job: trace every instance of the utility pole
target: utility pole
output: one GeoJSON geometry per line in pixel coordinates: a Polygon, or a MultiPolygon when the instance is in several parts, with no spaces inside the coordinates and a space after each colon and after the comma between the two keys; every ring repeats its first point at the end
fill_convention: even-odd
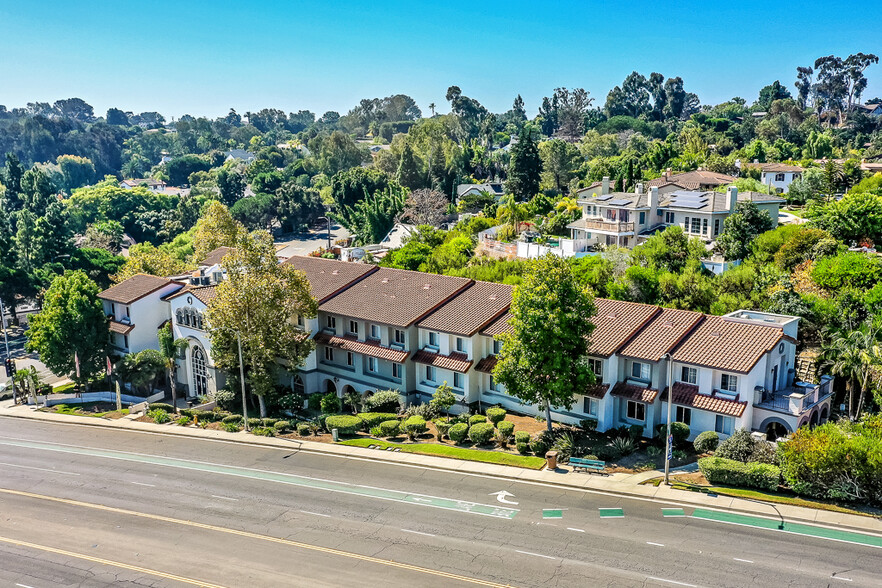
{"type": "Polygon", "coordinates": [[[672,445],[673,439],[671,429],[672,415],[673,393],[672,371],[673,367],[672,361],[672,357],[670,353],[666,353],[663,357],[667,362],[667,384],[668,388],[667,405],[667,418],[666,441],[665,466],[664,481],[666,485],[671,486],[669,477],[670,467],[670,463],[672,456],[672,445]]]}
{"type": "Polygon", "coordinates": [[[331,242],[331,222],[329,218],[325,216],[320,216],[322,217],[317,217],[317,220],[325,220],[327,223],[327,232],[328,250],[330,250],[332,245],[331,242]]]}
{"type": "Polygon", "coordinates": [[[236,330],[239,356],[240,378],[242,398],[243,418],[244,428],[247,433],[249,431],[249,427],[247,414],[246,393],[245,387],[244,368],[242,348],[241,338],[241,334],[238,330],[236,330]]]}
{"type": "Polygon", "coordinates": [[[1,298],[0,300],[0,324],[2,324],[6,354],[6,358],[10,358],[10,354],[8,342],[5,313],[5,309],[1,298]]]}

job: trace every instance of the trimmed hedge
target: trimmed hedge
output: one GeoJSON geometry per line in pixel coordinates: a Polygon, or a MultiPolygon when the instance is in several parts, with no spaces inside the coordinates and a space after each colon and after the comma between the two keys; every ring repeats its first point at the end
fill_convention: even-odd
{"type": "Polygon", "coordinates": [[[297,424],[296,428],[298,435],[303,436],[309,436],[311,433],[311,425],[306,422],[301,422],[297,424]]]}
{"type": "Polygon", "coordinates": [[[486,415],[490,422],[496,425],[505,419],[507,413],[505,409],[498,407],[491,407],[486,410],[486,415]]]}
{"type": "Polygon", "coordinates": [[[473,425],[487,422],[487,418],[483,415],[476,414],[478,415],[473,415],[469,417],[468,422],[469,425],[473,425]]]}
{"type": "Polygon", "coordinates": [[[467,424],[463,423],[458,423],[449,428],[448,435],[450,439],[457,443],[462,443],[466,438],[469,432],[469,428],[467,424]]]}
{"type": "Polygon", "coordinates": [[[517,442],[516,445],[517,451],[522,455],[527,455],[531,453],[530,444],[526,442],[517,442]]]}
{"type": "Polygon", "coordinates": [[[277,423],[279,419],[273,418],[262,418],[261,421],[263,427],[270,428],[274,428],[275,424],[277,423]]]}
{"type": "Polygon", "coordinates": [[[400,421],[396,419],[391,419],[383,422],[379,424],[380,434],[384,437],[394,437],[398,435],[400,431],[400,421]]]}
{"type": "Polygon", "coordinates": [[[273,429],[265,427],[258,427],[251,431],[253,435],[259,436],[270,437],[274,437],[275,433],[273,429]]]}
{"type": "MultiPolygon", "coordinates": [[[[681,446],[688,438],[691,432],[689,426],[681,422],[671,422],[671,433],[673,437],[673,442],[674,446],[681,446]]],[[[666,431],[667,427],[666,423],[662,423],[656,426],[656,431],[659,437],[664,441],[666,437],[666,431]]]]}
{"type": "Polygon", "coordinates": [[[417,436],[426,432],[427,426],[425,419],[419,415],[414,415],[405,420],[402,427],[405,432],[412,436],[417,436]]]}
{"type": "Polygon", "coordinates": [[[478,445],[483,445],[488,443],[492,438],[495,432],[495,428],[492,423],[483,422],[475,424],[470,427],[468,432],[469,438],[472,442],[478,445]]]}
{"type": "Polygon", "coordinates": [[[540,436],[531,440],[530,447],[534,454],[540,457],[545,457],[546,452],[549,450],[549,446],[540,436]]]}
{"type": "Polygon", "coordinates": [[[513,435],[515,425],[513,422],[504,420],[497,423],[496,424],[498,431],[504,435],[509,436],[513,435]]]}
{"type": "Polygon", "coordinates": [[[773,491],[777,490],[781,479],[781,469],[771,464],[755,463],[746,463],[719,457],[705,457],[698,461],[699,469],[708,481],[714,484],[722,484],[773,491]]]}
{"type": "Polygon", "coordinates": [[[279,420],[274,423],[273,427],[277,433],[283,433],[281,434],[287,433],[291,431],[291,423],[286,420],[279,420]]]}
{"type": "Polygon", "coordinates": [[[435,426],[438,433],[442,437],[448,434],[449,430],[454,424],[448,422],[439,420],[435,422],[435,426]]]}
{"type": "Polygon", "coordinates": [[[168,413],[174,412],[174,408],[171,404],[165,403],[161,403],[152,403],[148,404],[149,410],[162,410],[168,413]]]}
{"type": "Polygon", "coordinates": [[[696,437],[693,443],[693,447],[697,453],[707,453],[716,450],[719,444],[719,435],[714,431],[704,431],[696,437]]]}
{"type": "Polygon", "coordinates": [[[368,431],[386,421],[397,420],[397,414],[393,413],[365,412],[356,415],[363,420],[363,430],[368,431]]]}
{"type": "Polygon", "coordinates": [[[336,428],[340,435],[353,435],[361,429],[362,425],[362,420],[356,416],[348,415],[331,415],[326,418],[325,423],[325,427],[329,432],[336,428]]]}
{"type": "Polygon", "coordinates": [[[221,422],[225,424],[232,423],[241,424],[243,417],[237,414],[232,415],[224,416],[221,422]]]}
{"type": "Polygon", "coordinates": [[[515,439],[516,443],[525,443],[529,445],[530,441],[530,434],[525,431],[519,431],[515,433],[515,439]]]}

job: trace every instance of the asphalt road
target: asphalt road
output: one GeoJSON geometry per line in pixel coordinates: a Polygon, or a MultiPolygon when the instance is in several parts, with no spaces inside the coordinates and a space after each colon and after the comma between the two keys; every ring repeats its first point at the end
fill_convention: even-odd
{"type": "Polygon", "coordinates": [[[569,586],[882,586],[882,548],[701,519],[687,506],[681,516],[664,517],[662,509],[683,506],[356,459],[338,458],[285,450],[106,429],[0,418],[0,585],[25,587],[133,585],[166,586],[463,586],[474,585],[569,586]]]}

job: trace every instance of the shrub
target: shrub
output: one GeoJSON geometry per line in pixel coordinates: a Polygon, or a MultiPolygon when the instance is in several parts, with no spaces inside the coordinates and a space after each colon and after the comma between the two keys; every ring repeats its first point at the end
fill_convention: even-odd
{"type": "Polygon", "coordinates": [[[526,442],[516,442],[516,447],[518,452],[522,455],[527,455],[531,452],[530,448],[530,444],[526,442]]]}
{"type": "Polygon", "coordinates": [[[654,446],[650,446],[646,448],[647,456],[653,459],[662,455],[663,455],[664,451],[661,447],[654,446]]]}
{"type": "Polygon", "coordinates": [[[486,410],[486,416],[489,421],[495,425],[497,425],[501,421],[505,419],[507,413],[505,409],[498,407],[491,407],[486,410]]]}
{"type": "Polygon", "coordinates": [[[235,409],[237,395],[233,390],[226,388],[218,390],[214,393],[214,399],[218,407],[224,410],[231,410],[235,409]]]}
{"type": "Polygon", "coordinates": [[[398,435],[400,431],[400,421],[396,419],[393,419],[382,422],[378,427],[380,431],[380,436],[387,437],[394,437],[398,435]]]}
{"type": "Polygon", "coordinates": [[[548,450],[549,446],[545,439],[539,436],[531,440],[530,447],[534,454],[541,457],[544,457],[548,450]]]}
{"type": "Polygon", "coordinates": [[[468,431],[469,439],[474,443],[478,445],[483,445],[488,443],[495,433],[495,429],[491,423],[483,422],[471,425],[468,431]]]}
{"type": "Polygon", "coordinates": [[[190,424],[191,420],[192,419],[188,416],[180,416],[175,421],[177,425],[181,426],[185,426],[190,424]]]}
{"type": "Polygon", "coordinates": [[[583,430],[587,432],[591,432],[596,431],[598,424],[598,419],[584,419],[579,421],[579,425],[583,430]]]}
{"type": "Polygon", "coordinates": [[[714,456],[722,458],[744,462],[749,462],[754,452],[755,442],[748,431],[744,429],[741,429],[736,431],[720,444],[714,456]]]}
{"type": "Polygon", "coordinates": [[[340,412],[341,408],[341,403],[340,399],[335,392],[329,392],[322,396],[320,402],[320,408],[322,413],[329,414],[334,414],[340,412]]]}
{"type": "Polygon", "coordinates": [[[308,396],[307,403],[308,408],[313,411],[317,411],[321,410],[322,394],[315,393],[308,396]]]}
{"type": "Polygon", "coordinates": [[[487,418],[485,416],[477,414],[479,415],[473,415],[469,417],[468,422],[469,425],[473,425],[487,422],[487,418]]]}
{"type": "Polygon", "coordinates": [[[257,427],[251,431],[255,436],[274,437],[275,433],[273,429],[266,427],[257,427]]]}
{"type": "Polygon", "coordinates": [[[358,414],[358,417],[362,419],[363,423],[363,429],[368,430],[377,426],[386,421],[397,420],[397,414],[393,413],[364,412],[358,414]]]}
{"type": "Polygon", "coordinates": [[[237,432],[241,430],[239,423],[233,422],[227,422],[222,424],[223,429],[228,432],[237,432]]]}
{"type": "Polygon", "coordinates": [[[457,443],[462,443],[466,438],[468,434],[469,430],[469,426],[464,423],[457,423],[452,426],[448,431],[448,435],[450,439],[457,443]]]}
{"type": "Polygon", "coordinates": [[[165,403],[151,403],[147,406],[149,410],[162,410],[166,412],[166,413],[170,413],[174,412],[174,408],[171,404],[165,403]]]}
{"type": "Polygon", "coordinates": [[[221,422],[226,424],[229,423],[234,423],[238,424],[242,422],[243,418],[242,416],[237,414],[226,416],[222,418],[221,422]]]}
{"type": "Polygon", "coordinates": [[[414,415],[405,420],[402,427],[410,439],[413,439],[426,432],[427,428],[426,422],[424,418],[418,415],[414,415]]]}
{"type": "Polygon", "coordinates": [[[715,456],[702,458],[698,462],[700,471],[708,481],[714,484],[722,484],[760,489],[774,492],[779,486],[781,475],[781,469],[771,464],[753,463],[745,463],[730,459],[715,456]]]}
{"type": "Polygon", "coordinates": [[[576,446],[575,440],[572,434],[567,432],[560,435],[554,442],[552,446],[552,449],[558,452],[558,460],[562,462],[568,461],[571,456],[573,456],[576,446]]]}
{"type": "Polygon", "coordinates": [[[311,424],[307,422],[298,423],[296,428],[298,435],[303,436],[308,436],[311,434],[312,428],[311,424]]]}
{"type": "Polygon", "coordinates": [[[405,411],[405,417],[418,416],[426,420],[432,420],[440,415],[437,405],[424,403],[422,404],[411,404],[405,411]]]}
{"type": "Polygon", "coordinates": [[[274,423],[273,427],[277,433],[283,434],[291,432],[291,425],[289,421],[283,420],[279,420],[274,423]]]}
{"type": "Polygon", "coordinates": [[[374,426],[376,427],[372,427],[369,431],[369,434],[374,437],[380,437],[382,436],[382,432],[380,427],[378,426],[374,426]]]}
{"type": "Polygon", "coordinates": [[[163,424],[169,422],[170,418],[168,412],[160,408],[156,408],[149,411],[147,414],[156,424],[163,424]]]}
{"type": "Polygon", "coordinates": [[[629,438],[633,440],[638,440],[643,437],[644,427],[636,424],[629,427],[629,438]]]}
{"type": "Polygon", "coordinates": [[[216,412],[212,411],[192,409],[190,417],[191,415],[194,419],[198,419],[200,422],[214,422],[222,419],[221,413],[216,412]]]}
{"type": "Polygon", "coordinates": [[[631,437],[618,437],[612,440],[611,445],[614,450],[620,455],[625,456],[629,455],[636,450],[636,442],[631,437]]]}
{"type": "Polygon", "coordinates": [[[719,442],[719,435],[714,431],[704,431],[697,436],[694,441],[693,444],[695,450],[698,454],[712,452],[717,449],[719,442]]]}
{"type": "Polygon", "coordinates": [[[247,423],[250,429],[258,428],[262,426],[262,423],[260,418],[248,418],[247,423]]]}
{"type": "Polygon", "coordinates": [[[274,426],[278,421],[280,419],[272,418],[262,418],[261,423],[263,427],[274,428],[274,426]]]}
{"type": "Polygon", "coordinates": [[[676,449],[672,451],[672,460],[678,460],[682,461],[688,459],[688,454],[685,450],[676,449]]]}
{"type": "Polygon", "coordinates": [[[372,395],[364,399],[363,404],[364,411],[383,412],[389,413],[394,412],[397,414],[400,409],[400,393],[396,390],[384,390],[376,392],[372,395]]]}
{"type": "Polygon", "coordinates": [[[438,435],[438,441],[448,434],[449,430],[453,425],[445,421],[436,421],[435,425],[438,435]]]}
{"type": "Polygon", "coordinates": [[[336,428],[340,435],[349,436],[353,435],[362,428],[362,421],[359,417],[350,415],[331,415],[326,418],[325,427],[329,432],[336,428]]]}
{"type": "Polygon", "coordinates": [[[531,439],[529,433],[525,431],[519,431],[515,433],[515,439],[516,443],[525,443],[529,444],[531,439]]]}
{"type": "Polygon", "coordinates": [[[513,435],[515,424],[512,422],[503,420],[495,423],[497,427],[500,432],[509,436],[513,435]]]}
{"type": "Polygon", "coordinates": [[[597,459],[604,461],[613,461],[619,458],[621,454],[616,448],[611,445],[607,444],[595,448],[595,454],[597,455],[597,459]]]}

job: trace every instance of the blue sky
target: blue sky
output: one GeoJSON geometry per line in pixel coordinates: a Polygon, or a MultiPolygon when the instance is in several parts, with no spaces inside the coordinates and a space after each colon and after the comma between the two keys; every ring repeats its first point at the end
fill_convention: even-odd
{"type": "MultiPolygon", "coordinates": [[[[446,112],[445,89],[454,84],[495,112],[507,110],[519,92],[531,116],[556,86],[585,87],[601,106],[609,90],[633,70],[683,77],[687,90],[698,94],[703,103],[718,103],[738,94],[752,103],[761,87],[777,79],[792,89],[796,67],[828,53],[844,56],[859,51],[882,54],[879,18],[848,5],[810,0],[799,3],[743,1],[716,6],[709,2],[601,2],[445,1],[426,4],[396,1],[213,1],[189,0],[141,2],[6,0],[0,4],[0,103],[9,107],[76,96],[85,99],[102,115],[110,105],[132,111],[158,110],[167,116],[225,114],[231,106],[241,113],[262,108],[345,112],[361,98],[406,93],[413,97],[426,114],[432,101],[440,112],[446,112]]],[[[863,97],[882,96],[882,64],[868,69],[870,84],[863,97]]]]}

